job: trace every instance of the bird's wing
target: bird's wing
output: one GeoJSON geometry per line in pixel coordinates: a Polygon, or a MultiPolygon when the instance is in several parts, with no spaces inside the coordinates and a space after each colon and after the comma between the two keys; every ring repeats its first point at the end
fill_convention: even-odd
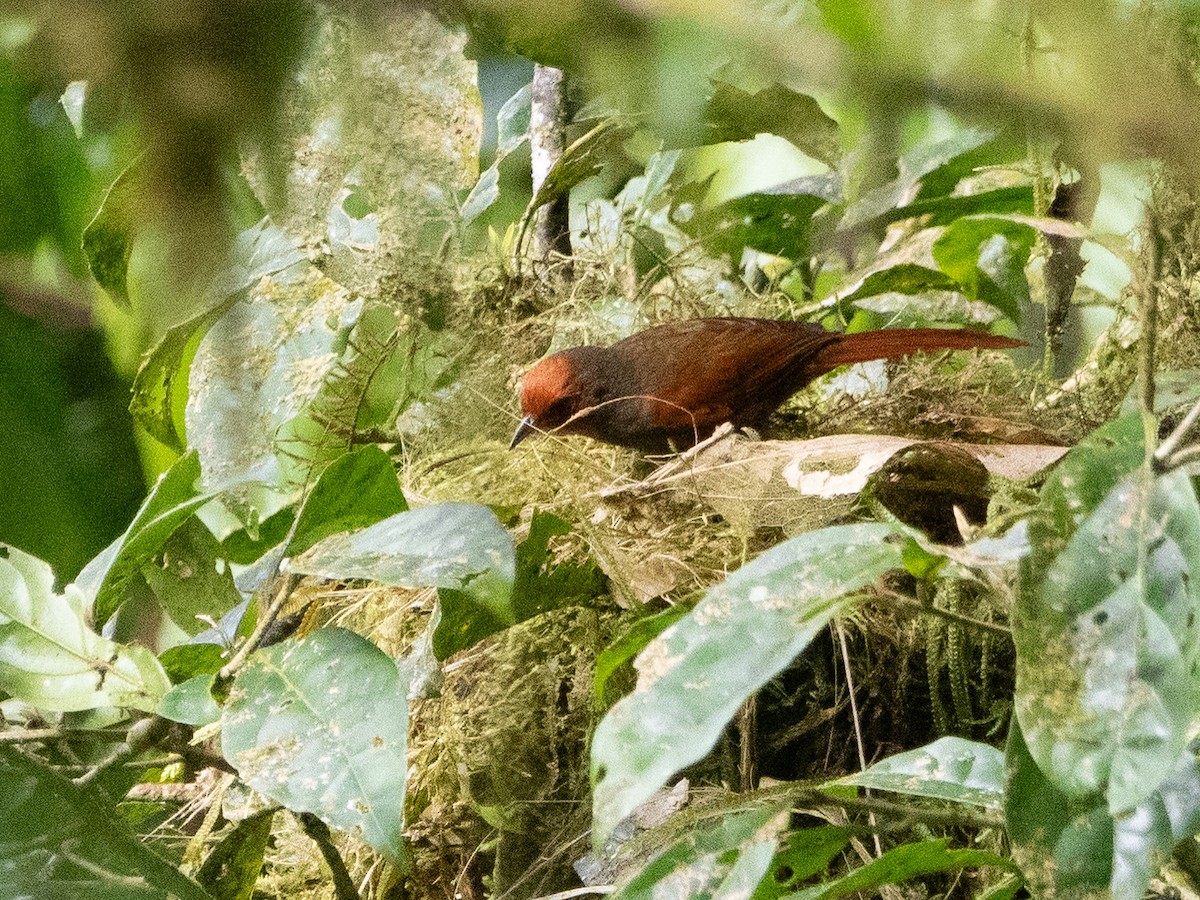
{"type": "Polygon", "coordinates": [[[804,383],[802,363],[838,336],[817,326],[792,322],[730,317],[688,320],[660,326],[637,334],[613,346],[636,371],[637,383],[659,385],[651,411],[655,425],[664,429],[685,429],[730,421],[743,425],[761,419],[804,383]]]}

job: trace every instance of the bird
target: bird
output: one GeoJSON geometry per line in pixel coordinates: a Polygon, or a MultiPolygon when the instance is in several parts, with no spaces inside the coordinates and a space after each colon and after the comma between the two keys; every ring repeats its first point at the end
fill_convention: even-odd
{"type": "Polygon", "coordinates": [[[721,424],[759,428],[784,401],[820,376],[842,365],[947,349],[1005,349],[1023,345],[1021,341],[971,329],[905,328],[870,330],[847,335],[812,323],[745,317],[708,317],[670,322],[646,329],[608,346],[580,346],[554,353],[531,366],[518,387],[522,417],[510,444],[510,450],[536,431],[580,435],[650,454],[686,450],[708,437],[721,424]]]}

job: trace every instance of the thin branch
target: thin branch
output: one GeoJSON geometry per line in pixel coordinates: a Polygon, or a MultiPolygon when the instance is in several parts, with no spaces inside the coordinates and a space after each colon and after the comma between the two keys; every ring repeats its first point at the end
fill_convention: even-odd
{"type": "Polygon", "coordinates": [[[285,579],[265,615],[260,618],[249,639],[245,641],[231,660],[219,672],[218,679],[224,681],[233,677],[244,664],[247,658],[258,646],[269,625],[272,624],[300,581],[300,575],[290,574],[285,579]]]}
{"type": "Polygon", "coordinates": [[[1012,632],[1010,628],[999,624],[978,619],[938,607],[932,603],[928,603],[890,590],[884,590],[884,595],[892,599],[899,601],[906,606],[941,618],[950,622],[1011,639],[1012,632]]]}
{"type": "Polygon", "coordinates": [[[1150,206],[1147,211],[1148,235],[1143,281],[1139,295],[1141,302],[1138,312],[1141,326],[1141,336],[1139,344],[1139,400],[1146,422],[1146,449],[1151,448],[1157,439],[1155,412],[1155,362],[1157,335],[1158,283],[1161,267],[1162,244],[1158,217],[1154,207],[1150,206]]]}
{"type": "MultiPolygon", "coordinates": [[[[855,693],[855,688],[852,674],[848,644],[842,624],[839,620],[834,623],[840,646],[845,673],[853,723],[860,770],[865,770],[867,766],[864,743],[855,693]]],[[[877,832],[873,837],[877,859],[883,855],[882,846],[877,832]]],[[[874,812],[868,812],[868,820],[873,830],[876,826],[874,812]]]]}
{"type": "Polygon", "coordinates": [[[1154,459],[1157,469],[1169,469],[1177,467],[1180,463],[1171,461],[1192,448],[1186,447],[1176,453],[1180,446],[1193,432],[1200,421],[1200,401],[1196,402],[1174,430],[1161,444],[1154,453],[1154,459]]]}

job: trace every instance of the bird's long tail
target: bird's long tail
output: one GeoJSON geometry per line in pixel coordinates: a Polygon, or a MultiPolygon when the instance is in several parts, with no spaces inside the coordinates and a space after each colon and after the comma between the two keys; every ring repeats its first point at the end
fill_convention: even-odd
{"type": "Polygon", "coordinates": [[[1024,342],[971,329],[949,329],[916,328],[912,329],[886,329],[847,334],[821,348],[809,363],[808,371],[812,378],[843,365],[879,359],[893,359],[919,352],[931,352],[946,349],[1002,349],[1022,346],[1024,342]]]}

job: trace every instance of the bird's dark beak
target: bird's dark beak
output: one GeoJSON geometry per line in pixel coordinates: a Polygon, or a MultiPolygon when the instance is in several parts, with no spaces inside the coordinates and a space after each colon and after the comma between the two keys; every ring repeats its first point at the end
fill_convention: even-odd
{"type": "Polygon", "coordinates": [[[536,430],[535,425],[535,420],[533,415],[527,415],[521,420],[511,441],[509,450],[514,448],[528,436],[536,430]]]}

